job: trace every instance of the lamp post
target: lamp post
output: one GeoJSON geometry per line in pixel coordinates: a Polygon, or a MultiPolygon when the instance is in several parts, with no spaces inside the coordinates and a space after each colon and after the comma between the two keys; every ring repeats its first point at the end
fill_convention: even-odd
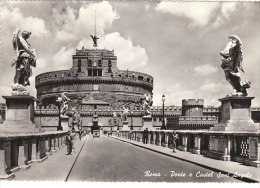
{"type": "Polygon", "coordinates": [[[133,130],[133,111],[132,108],[130,112],[131,116],[131,125],[130,130],[133,130]]]}
{"type": "Polygon", "coordinates": [[[112,131],[112,119],[110,117],[109,121],[108,121],[111,128],[110,130],[112,131]]]}
{"type": "Polygon", "coordinates": [[[40,113],[39,117],[40,121],[40,128],[41,126],[41,115],[42,101],[41,100],[37,100],[37,105],[40,109],[40,113]]]}
{"type": "Polygon", "coordinates": [[[58,116],[59,114],[59,119],[58,124],[57,131],[61,131],[60,130],[62,131],[63,129],[61,125],[61,111],[60,107],[61,109],[62,98],[60,97],[58,97],[56,101],[58,105],[58,109],[59,111],[58,116]]]}
{"type": "Polygon", "coordinates": [[[162,108],[163,112],[163,116],[162,125],[161,129],[164,130],[166,129],[164,117],[164,105],[165,99],[165,95],[162,95],[163,109],[162,108]]]}

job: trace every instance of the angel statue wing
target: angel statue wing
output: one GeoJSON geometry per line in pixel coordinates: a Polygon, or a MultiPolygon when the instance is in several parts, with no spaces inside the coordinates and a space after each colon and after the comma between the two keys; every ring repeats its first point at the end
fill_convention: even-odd
{"type": "Polygon", "coordinates": [[[244,72],[243,65],[242,67],[243,57],[241,44],[239,48],[238,47],[236,62],[237,67],[243,72],[244,72]]]}
{"type": "Polygon", "coordinates": [[[20,28],[16,28],[14,32],[13,33],[13,39],[12,41],[14,53],[13,60],[11,64],[12,67],[15,65],[19,56],[18,41],[18,36],[20,32],[20,28]]]}

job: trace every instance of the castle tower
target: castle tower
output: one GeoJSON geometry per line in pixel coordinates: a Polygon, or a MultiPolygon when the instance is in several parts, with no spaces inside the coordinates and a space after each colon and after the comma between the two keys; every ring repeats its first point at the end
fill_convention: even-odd
{"type": "Polygon", "coordinates": [[[202,99],[184,99],[186,100],[182,100],[182,116],[203,116],[203,112],[204,100],[202,99]]]}

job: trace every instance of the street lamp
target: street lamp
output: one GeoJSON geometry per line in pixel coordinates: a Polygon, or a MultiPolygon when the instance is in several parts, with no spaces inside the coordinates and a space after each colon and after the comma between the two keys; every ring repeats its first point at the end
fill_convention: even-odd
{"type": "Polygon", "coordinates": [[[57,131],[61,130],[62,132],[63,129],[61,125],[61,111],[60,107],[61,109],[62,98],[60,97],[58,97],[56,101],[58,105],[58,109],[59,111],[58,116],[59,114],[59,120],[58,124],[57,131]]]}
{"type": "Polygon", "coordinates": [[[109,122],[109,125],[111,128],[110,130],[112,131],[112,119],[110,118],[108,122],[109,122]]]}
{"type": "Polygon", "coordinates": [[[131,125],[130,130],[133,130],[133,110],[130,111],[131,117],[131,125]]]}
{"type": "Polygon", "coordinates": [[[166,129],[164,117],[164,105],[165,99],[165,95],[162,95],[163,109],[163,116],[162,125],[161,129],[164,130],[166,129]]]}

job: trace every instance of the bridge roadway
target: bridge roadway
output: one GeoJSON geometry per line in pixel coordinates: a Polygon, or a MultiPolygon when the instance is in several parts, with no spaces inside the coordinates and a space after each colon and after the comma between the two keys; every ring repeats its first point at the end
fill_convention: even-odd
{"type": "MultiPolygon", "coordinates": [[[[15,181],[21,181],[25,180],[30,181],[75,181],[102,182],[106,181],[111,182],[124,182],[128,181],[135,182],[239,182],[239,180],[229,177],[217,178],[218,173],[191,163],[187,162],[146,149],[102,135],[101,138],[93,138],[89,135],[80,140],[78,139],[75,144],[76,152],[71,155],[67,155],[66,147],[61,148],[61,149],[49,156],[47,160],[41,163],[37,163],[31,164],[31,168],[26,171],[19,171],[15,173],[15,181]],[[207,177],[195,177],[198,176],[209,176],[207,177]]],[[[216,160],[211,160],[216,163],[217,166],[216,160]]],[[[234,168],[238,168],[238,166],[234,166],[234,168]]],[[[168,148],[165,148],[168,152],[168,148]]],[[[155,146],[159,149],[160,147],[155,146]]]]}
{"type": "Polygon", "coordinates": [[[165,182],[242,182],[238,180],[230,177],[218,177],[219,173],[184,161],[167,156],[123,142],[108,137],[102,134],[101,138],[96,138],[88,137],[82,149],[67,178],[67,181],[85,181],[94,182],[92,181],[103,182],[105,181],[110,182],[165,182]]]}

